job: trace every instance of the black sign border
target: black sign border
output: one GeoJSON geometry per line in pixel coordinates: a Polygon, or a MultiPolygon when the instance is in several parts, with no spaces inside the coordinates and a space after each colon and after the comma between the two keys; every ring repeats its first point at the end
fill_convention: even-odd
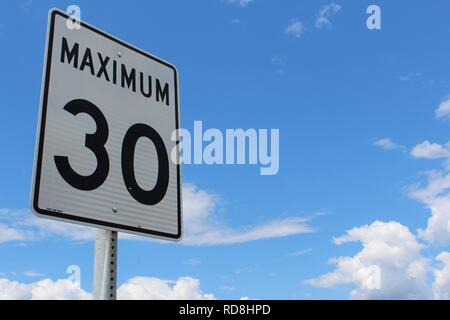
{"type": "MultiPolygon", "coordinates": [[[[38,202],[39,198],[40,183],[46,120],[52,56],[55,20],[56,15],[69,19],[68,15],[56,9],[50,10],[50,25],[47,42],[47,52],[45,74],[44,88],[41,106],[41,117],[40,122],[38,148],[35,167],[34,188],[34,192],[32,200],[32,209],[38,214],[45,216],[49,216],[60,219],[75,221],[91,225],[102,226],[110,228],[114,230],[150,235],[175,240],[180,240],[182,236],[182,219],[181,196],[181,166],[179,162],[177,165],[177,193],[178,225],[178,232],[174,234],[115,223],[77,216],[65,213],[58,213],[44,209],[39,208],[38,202]]],[[[178,81],[177,69],[172,65],[105,33],[92,26],[80,21],[81,26],[90,30],[133,51],[170,68],[174,71],[175,93],[175,113],[176,129],[179,129],[178,81]]]]}

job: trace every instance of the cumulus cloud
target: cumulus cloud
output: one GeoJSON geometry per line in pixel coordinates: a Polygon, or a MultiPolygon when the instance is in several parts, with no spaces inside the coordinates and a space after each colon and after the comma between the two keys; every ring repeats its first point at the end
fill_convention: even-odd
{"type": "Polygon", "coordinates": [[[412,149],[411,154],[414,158],[433,159],[446,158],[450,158],[450,144],[444,145],[439,144],[435,143],[431,143],[430,141],[426,140],[419,144],[418,144],[412,149]]]}
{"type": "MultiPolygon", "coordinates": [[[[214,295],[205,293],[200,289],[200,280],[189,277],[180,277],[177,281],[163,280],[158,278],[148,277],[135,277],[130,279],[119,287],[117,293],[118,299],[129,300],[151,300],[155,299],[170,300],[174,299],[189,300],[209,300],[214,299],[214,295]]],[[[92,294],[84,290],[76,283],[67,279],[61,279],[54,281],[50,279],[46,279],[27,284],[9,280],[4,278],[0,280],[0,300],[87,300],[92,299],[92,294]]]]}
{"type": "Polygon", "coordinates": [[[411,186],[406,189],[407,194],[414,199],[424,204],[431,211],[431,215],[428,219],[426,228],[419,230],[419,236],[433,244],[440,245],[450,245],[450,173],[442,171],[432,171],[427,174],[427,181],[425,185],[421,185],[411,186]]]}
{"type": "Polygon", "coordinates": [[[383,138],[374,142],[374,145],[381,148],[385,150],[390,150],[402,149],[406,148],[402,145],[395,142],[389,138],[383,138]]]}
{"type": "Polygon", "coordinates": [[[438,107],[435,111],[435,114],[437,118],[441,118],[450,117],[450,97],[441,102],[438,107]]]}
{"type": "MultiPolygon", "coordinates": [[[[184,237],[181,244],[192,245],[214,245],[231,244],[293,235],[312,232],[315,230],[308,224],[312,217],[290,216],[271,220],[255,225],[239,227],[228,226],[217,218],[217,208],[220,203],[220,197],[213,193],[200,189],[192,184],[186,184],[183,189],[184,237]]],[[[95,239],[95,229],[78,225],[51,220],[38,218],[27,209],[0,209],[0,232],[0,243],[4,242],[19,241],[25,242],[47,238],[58,237],[67,238],[74,241],[89,241],[95,239]]],[[[141,241],[157,241],[149,238],[120,233],[121,239],[141,241]]]]}
{"type": "Polygon", "coordinates": [[[79,287],[79,285],[67,279],[62,279],[54,281],[50,279],[46,279],[28,284],[21,283],[16,281],[12,281],[7,279],[0,279],[0,300],[87,300],[92,298],[90,293],[88,293],[79,287]]]}
{"type": "Polygon", "coordinates": [[[306,28],[304,24],[299,19],[295,18],[291,20],[285,30],[285,33],[290,36],[292,36],[299,39],[306,30],[306,28]]]}
{"type": "Polygon", "coordinates": [[[433,286],[434,299],[450,299],[450,253],[444,251],[439,254],[435,259],[441,263],[441,268],[436,268],[433,272],[435,279],[433,286]]]}
{"type": "Polygon", "coordinates": [[[133,300],[210,300],[214,299],[214,295],[204,293],[200,287],[200,281],[197,279],[189,277],[182,277],[175,281],[162,280],[158,278],[140,277],[136,277],[129,280],[118,288],[118,299],[133,300]]]}
{"type": "Polygon", "coordinates": [[[319,277],[305,281],[310,285],[318,287],[330,287],[343,284],[349,284],[354,286],[350,296],[355,299],[400,299],[431,298],[431,291],[427,283],[427,274],[430,269],[430,262],[420,254],[423,247],[407,227],[397,222],[386,222],[376,221],[371,224],[349,230],[343,236],[334,238],[334,243],[338,245],[350,242],[360,242],[363,248],[354,256],[339,257],[332,259],[331,263],[336,265],[335,270],[319,277]]]}
{"type": "MultiPolygon", "coordinates": [[[[354,241],[361,242],[363,247],[356,255],[333,258],[330,262],[336,265],[335,270],[318,277],[307,280],[308,284],[319,287],[330,287],[342,284],[349,284],[355,286],[350,295],[354,298],[381,299],[402,299],[423,298],[450,299],[450,253],[444,251],[435,257],[434,264],[439,263],[438,267],[432,265],[433,260],[424,257],[422,251],[425,246],[419,239],[428,245],[441,246],[450,246],[450,160],[450,142],[445,145],[434,143],[426,140],[413,147],[410,155],[415,158],[432,159],[447,159],[447,165],[444,169],[427,172],[425,183],[409,186],[405,188],[406,193],[415,200],[423,204],[431,213],[428,219],[426,227],[418,230],[417,236],[411,233],[407,227],[397,222],[382,222],[376,221],[370,225],[360,227],[349,230],[345,235],[334,239],[335,244],[341,244],[354,241]],[[434,276],[434,282],[430,281],[430,275],[434,276]]],[[[436,111],[436,117],[448,116],[450,109],[450,98],[442,103],[436,111]]],[[[397,144],[386,138],[377,141],[375,145],[387,149],[395,149],[397,144]]]]}
{"type": "Polygon", "coordinates": [[[26,232],[12,228],[7,225],[3,224],[0,223],[0,244],[3,243],[17,241],[23,241],[28,240],[29,236],[26,232]]]}
{"type": "Polygon", "coordinates": [[[328,28],[332,27],[332,23],[331,23],[330,19],[341,10],[341,6],[340,5],[333,2],[326,5],[322,6],[315,22],[315,27],[319,29],[323,28],[324,27],[328,27],[328,28]]]}

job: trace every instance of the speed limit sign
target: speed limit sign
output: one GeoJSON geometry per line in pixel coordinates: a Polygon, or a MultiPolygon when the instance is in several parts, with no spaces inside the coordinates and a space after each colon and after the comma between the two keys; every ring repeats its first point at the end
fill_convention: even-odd
{"type": "Polygon", "coordinates": [[[181,176],[179,161],[172,156],[178,157],[178,139],[179,117],[177,72],[174,66],[82,22],[77,29],[68,24],[70,18],[63,12],[54,9],[50,14],[36,148],[31,201],[31,208],[38,216],[120,231],[171,239],[180,239],[182,231],[181,176]]]}

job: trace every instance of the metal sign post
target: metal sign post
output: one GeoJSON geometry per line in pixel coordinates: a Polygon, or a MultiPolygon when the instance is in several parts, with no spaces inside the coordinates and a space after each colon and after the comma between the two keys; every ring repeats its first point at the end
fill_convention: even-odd
{"type": "Polygon", "coordinates": [[[94,279],[93,294],[95,300],[115,300],[116,298],[117,254],[118,238],[118,232],[104,229],[97,229],[96,234],[95,245],[94,268],[94,279]]]}

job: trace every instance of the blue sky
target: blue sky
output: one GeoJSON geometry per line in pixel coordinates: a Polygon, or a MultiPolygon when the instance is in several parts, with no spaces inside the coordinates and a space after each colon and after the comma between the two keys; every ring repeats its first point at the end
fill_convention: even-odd
{"type": "MultiPolygon", "coordinates": [[[[93,246],[90,231],[37,221],[27,209],[31,179],[48,9],[57,7],[63,10],[72,3],[81,7],[81,19],[175,64],[180,72],[181,126],[191,130],[194,120],[202,120],[205,128],[280,128],[280,172],[273,176],[261,176],[257,166],[226,166],[186,165],[182,169],[191,209],[209,229],[211,221],[218,222],[217,233],[227,235],[280,227],[280,235],[263,234],[237,243],[218,243],[164,244],[133,239],[121,239],[119,258],[119,283],[131,298],[130,279],[141,275],[140,285],[152,287],[157,279],[179,281],[203,298],[207,292],[217,298],[299,299],[449,297],[450,293],[450,233],[449,158],[450,81],[448,1],[439,0],[427,5],[405,1],[272,1],[266,0],[242,1],[201,0],[195,1],[107,1],[25,1],[3,1],[0,13],[1,68],[0,87],[1,106],[0,145],[2,149],[0,164],[0,237],[0,294],[8,294],[8,284],[35,284],[44,279],[65,279],[67,266],[75,264],[81,267],[81,286],[87,293],[92,290],[93,246]],[[382,288],[374,291],[366,288],[362,274],[372,265],[379,266],[383,275],[382,288]],[[380,6],[382,14],[382,30],[368,30],[366,8],[373,2],[380,6]],[[329,22],[321,27],[316,26],[317,17],[327,8],[329,22]],[[346,238],[338,245],[332,241],[352,229],[346,238]],[[401,279],[391,286],[383,287],[390,278],[401,279]],[[328,264],[334,257],[343,264],[328,264]],[[353,267],[344,266],[347,260],[353,267]]],[[[162,282],[170,294],[175,294],[174,282],[162,282]]]]}

